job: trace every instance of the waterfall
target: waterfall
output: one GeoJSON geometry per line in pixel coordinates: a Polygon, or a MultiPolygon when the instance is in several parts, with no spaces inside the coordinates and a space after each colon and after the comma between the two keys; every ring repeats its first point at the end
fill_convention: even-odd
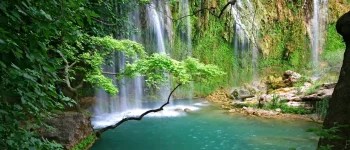
{"type": "MultiPolygon", "coordinates": [[[[104,126],[113,124],[127,116],[134,116],[139,115],[150,108],[159,107],[158,104],[162,104],[166,101],[170,91],[170,81],[169,81],[157,91],[158,97],[156,98],[150,95],[144,91],[150,90],[144,87],[144,77],[136,77],[132,79],[121,79],[117,81],[115,75],[107,75],[112,79],[114,84],[119,87],[119,93],[114,97],[109,96],[104,90],[97,90],[96,93],[97,100],[93,110],[94,115],[92,121],[94,128],[99,128],[104,126]],[[157,99],[159,103],[149,102],[157,99]],[[142,101],[149,101],[146,103],[142,101]]],[[[170,18],[171,14],[169,3],[162,0],[153,0],[149,5],[145,5],[145,10],[137,7],[128,15],[130,24],[130,28],[136,28],[143,33],[139,32],[131,32],[130,37],[123,37],[141,43],[145,46],[147,51],[151,50],[155,53],[162,53],[166,54],[167,50],[166,42],[171,41],[170,37],[172,36],[172,26],[170,18]],[[145,22],[147,24],[140,24],[145,22]]],[[[124,53],[118,51],[118,53],[111,55],[112,66],[103,66],[105,72],[117,73],[118,72],[125,68],[126,64],[129,62],[137,61],[137,57],[131,59],[126,57],[124,53]]],[[[176,116],[180,115],[180,112],[166,110],[150,116],[176,116]]],[[[164,73],[165,78],[169,78],[168,74],[164,73]]]]}
{"type": "MultiPolygon", "coordinates": [[[[183,19],[179,20],[177,28],[178,35],[180,39],[181,43],[180,45],[180,49],[182,52],[179,59],[183,59],[187,57],[192,57],[192,50],[191,25],[190,10],[189,1],[187,0],[180,0],[179,3],[178,17],[183,18],[181,17],[185,17],[183,19]]],[[[192,82],[188,85],[189,86],[183,87],[187,90],[182,93],[185,93],[187,98],[192,98],[194,93],[193,90],[194,86],[192,82]]]]}
{"type": "MultiPolygon", "coordinates": [[[[96,91],[96,95],[97,99],[93,109],[94,115],[100,115],[117,111],[118,109],[118,101],[116,97],[110,97],[104,90],[100,89],[96,91]]],[[[105,65],[102,67],[104,68],[104,72],[112,72],[112,73],[116,72],[116,70],[115,66],[111,66],[105,65]]],[[[113,75],[107,75],[108,77],[112,79],[114,85],[115,84],[116,86],[116,77],[113,75]]],[[[114,53],[112,55],[111,61],[115,62],[116,61],[116,57],[114,53]]]]}
{"type": "MultiPolygon", "coordinates": [[[[119,92],[116,96],[112,97],[107,94],[104,90],[100,89],[96,91],[97,101],[93,109],[94,116],[99,116],[117,112],[120,113],[131,109],[135,109],[140,108],[142,104],[141,104],[143,96],[143,83],[144,81],[142,77],[136,77],[132,79],[126,79],[124,78],[117,81],[115,75],[106,75],[113,81],[114,85],[118,87],[119,92]]],[[[133,60],[129,60],[123,52],[116,52],[111,55],[111,60],[112,64],[103,66],[105,72],[116,73],[125,68],[127,62],[132,61],[137,61],[137,56],[133,60]]],[[[137,28],[141,27],[140,26],[139,9],[137,6],[134,12],[129,13],[129,21],[137,28]]],[[[136,32],[132,32],[131,36],[129,39],[140,43],[140,35],[136,32]]]]}
{"type": "Polygon", "coordinates": [[[153,32],[154,32],[156,36],[156,40],[157,46],[156,52],[161,53],[166,53],[164,43],[164,38],[163,34],[164,28],[164,23],[162,17],[159,16],[157,11],[156,8],[157,8],[154,2],[149,5],[151,6],[147,8],[147,12],[148,18],[150,22],[152,29],[153,27],[153,32]]]}
{"type": "Polygon", "coordinates": [[[180,3],[181,6],[179,8],[179,15],[180,17],[185,17],[185,18],[184,21],[180,20],[181,21],[180,28],[181,32],[179,32],[182,42],[184,42],[186,44],[187,52],[187,56],[192,56],[192,48],[191,31],[191,22],[189,14],[190,16],[189,4],[188,0],[181,0],[180,3]],[[183,29],[185,30],[181,30],[182,28],[183,29]],[[185,16],[187,16],[186,18],[185,16]]]}
{"type": "MultiPolygon", "coordinates": [[[[251,63],[250,61],[252,79],[255,80],[257,79],[258,61],[259,56],[258,55],[258,50],[256,41],[256,37],[258,32],[258,25],[255,18],[256,13],[255,9],[250,1],[250,0],[245,1],[237,0],[236,5],[232,6],[231,13],[233,15],[235,23],[235,33],[233,42],[234,46],[234,56],[237,63],[235,69],[235,74],[239,74],[237,66],[238,67],[243,69],[247,69],[249,64],[244,61],[247,57],[251,57],[251,63]]],[[[245,79],[248,76],[244,75],[245,79]]],[[[240,78],[237,75],[236,78],[240,78]]]]}
{"type": "MultiPolygon", "coordinates": [[[[166,28],[171,22],[168,21],[169,16],[171,16],[171,14],[166,14],[169,13],[170,7],[168,3],[164,1],[151,1],[150,5],[147,8],[147,16],[151,30],[150,33],[150,37],[154,37],[152,35],[156,36],[155,37],[155,44],[157,45],[155,51],[156,53],[160,53],[167,54],[166,51],[164,38],[166,37],[164,32],[168,31],[169,33],[169,29],[167,30],[166,28]]],[[[158,89],[159,99],[162,101],[166,101],[170,92],[170,89],[171,85],[169,80],[167,80],[164,84],[160,86],[159,91],[158,89]]],[[[164,73],[164,77],[169,79],[169,75],[166,73],[164,73]]],[[[173,104],[172,100],[171,98],[170,104],[173,104]]]]}
{"type": "Polygon", "coordinates": [[[313,0],[313,5],[314,5],[312,22],[311,31],[312,37],[310,43],[311,41],[311,53],[312,67],[317,70],[319,66],[319,54],[322,50],[322,47],[324,43],[323,40],[323,36],[322,31],[324,31],[326,27],[326,21],[328,13],[327,11],[328,9],[328,0],[313,0]]]}

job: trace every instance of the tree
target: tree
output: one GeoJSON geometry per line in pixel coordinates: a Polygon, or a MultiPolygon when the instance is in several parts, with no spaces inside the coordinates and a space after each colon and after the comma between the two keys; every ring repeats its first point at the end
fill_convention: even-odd
{"type": "MultiPolygon", "coordinates": [[[[40,149],[57,149],[62,147],[58,144],[37,137],[36,131],[43,127],[47,127],[43,120],[48,119],[61,110],[66,106],[70,106],[75,103],[71,98],[65,97],[60,97],[55,90],[55,85],[62,83],[66,84],[67,88],[74,93],[73,99],[77,100],[76,91],[81,87],[83,82],[97,86],[101,86],[111,93],[115,93],[117,90],[110,81],[101,74],[101,64],[105,62],[104,56],[117,50],[122,51],[130,55],[141,55],[144,53],[141,45],[127,40],[116,40],[107,35],[115,32],[121,24],[125,24],[122,15],[116,14],[114,9],[110,9],[113,5],[117,5],[125,0],[112,0],[101,3],[101,1],[75,0],[52,0],[48,1],[44,0],[33,1],[29,0],[21,1],[4,0],[0,2],[0,71],[1,75],[0,80],[0,147],[4,149],[26,149],[33,147],[40,149]],[[102,19],[113,25],[113,29],[109,28],[102,28],[106,26],[100,22],[102,19]],[[106,14],[97,15],[102,11],[106,14]]],[[[128,10],[131,6],[124,8],[128,10]]]]}
{"type": "Polygon", "coordinates": [[[329,106],[327,114],[323,125],[326,130],[334,129],[336,130],[331,130],[335,136],[324,136],[320,139],[318,144],[319,148],[330,148],[336,150],[346,149],[350,149],[350,11],[339,18],[337,22],[336,27],[338,33],[343,36],[344,41],[346,44],[346,50],[345,50],[343,63],[339,77],[339,79],[335,87],[333,92],[332,97],[329,102],[329,106]]]}
{"type": "Polygon", "coordinates": [[[155,53],[149,57],[144,58],[139,60],[132,64],[128,64],[120,77],[125,77],[146,76],[147,78],[146,82],[148,86],[155,86],[157,87],[159,83],[163,83],[170,79],[165,78],[164,73],[170,74],[172,80],[174,80],[177,84],[168,96],[167,102],[162,105],[158,108],[149,110],[136,117],[130,117],[124,118],[115,124],[106,127],[101,129],[96,132],[98,136],[102,133],[110,129],[114,129],[123,123],[130,120],[135,120],[139,121],[145,116],[150,113],[155,112],[162,111],[165,106],[169,104],[169,101],[173,92],[180,86],[184,84],[187,84],[192,81],[196,81],[205,82],[215,77],[220,76],[226,74],[216,66],[212,65],[206,65],[201,63],[196,59],[192,58],[188,58],[183,61],[177,61],[164,54],[159,54],[155,53]]]}

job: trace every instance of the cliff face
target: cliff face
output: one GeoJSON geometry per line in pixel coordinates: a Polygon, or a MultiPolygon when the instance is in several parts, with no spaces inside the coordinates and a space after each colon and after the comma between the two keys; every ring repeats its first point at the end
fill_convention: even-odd
{"type": "MultiPolygon", "coordinates": [[[[192,55],[197,58],[206,63],[212,63],[218,65],[227,72],[229,77],[218,81],[214,81],[209,84],[225,86],[249,81],[254,78],[254,74],[264,74],[268,72],[281,71],[287,68],[299,71],[308,66],[307,70],[312,68],[309,62],[317,61],[323,70],[331,65],[337,64],[341,64],[341,58],[339,54],[343,53],[345,45],[341,43],[342,39],[335,31],[335,22],[341,15],[350,10],[350,2],[343,0],[334,0],[330,1],[318,0],[252,0],[248,1],[238,0],[235,7],[229,6],[220,18],[217,17],[223,7],[227,4],[228,0],[202,0],[189,2],[191,18],[192,40],[192,55]],[[237,22],[238,18],[240,24],[244,25],[246,38],[239,38],[238,33],[239,32],[237,22]],[[254,56],[253,52],[248,52],[254,45],[258,47],[258,56],[254,56]],[[246,43],[237,46],[238,42],[246,43]],[[339,59],[339,61],[333,62],[331,61],[339,59]],[[247,43],[247,38],[251,41],[247,43]]],[[[173,57],[180,58],[179,54],[185,49],[184,42],[179,33],[183,30],[183,22],[177,20],[174,24],[174,36],[173,57]]],[[[172,3],[172,12],[173,18],[180,18],[179,7],[185,0],[179,0],[172,3]]],[[[340,71],[339,66],[335,70],[340,71]]]]}

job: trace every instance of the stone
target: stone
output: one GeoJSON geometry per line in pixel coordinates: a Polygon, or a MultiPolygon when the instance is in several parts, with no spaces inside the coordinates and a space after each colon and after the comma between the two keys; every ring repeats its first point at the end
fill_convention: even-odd
{"type": "Polygon", "coordinates": [[[184,111],[188,113],[189,112],[190,112],[192,111],[188,108],[185,108],[184,111]]]}
{"type": "Polygon", "coordinates": [[[175,111],[182,111],[182,109],[180,108],[176,108],[175,111]]]}
{"type": "Polygon", "coordinates": [[[237,111],[235,109],[231,109],[227,112],[233,113],[237,111]]]}
{"type": "Polygon", "coordinates": [[[302,76],[298,73],[294,72],[290,70],[288,70],[284,72],[284,80],[286,80],[286,79],[293,83],[294,83],[298,82],[301,77],[302,76]]]}
{"type": "Polygon", "coordinates": [[[335,87],[336,83],[325,83],[321,85],[323,86],[321,87],[327,88],[325,89],[330,89],[335,87]]]}
{"type": "Polygon", "coordinates": [[[279,108],[275,109],[276,112],[280,112],[283,111],[279,108]]]}
{"type": "Polygon", "coordinates": [[[92,134],[93,134],[93,128],[91,124],[90,117],[81,113],[75,112],[65,112],[61,114],[59,114],[53,118],[45,121],[49,126],[53,127],[53,130],[43,129],[40,130],[39,133],[40,136],[49,140],[53,140],[57,142],[58,143],[63,145],[65,149],[70,149],[84,139],[92,134]]]}

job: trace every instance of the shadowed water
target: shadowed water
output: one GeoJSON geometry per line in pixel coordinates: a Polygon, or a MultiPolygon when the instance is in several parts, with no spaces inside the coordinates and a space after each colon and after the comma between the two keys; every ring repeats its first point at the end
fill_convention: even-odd
{"type": "Polygon", "coordinates": [[[180,150],[201,150],[199,149],[215,150],[244,149],[248,150],[252,149],[267,150],[285,150],[291,148],[295,148],[299,150],[307,150],[316,149],[317,142],[318,138],[311,133],[304,132],[307,129],[317,125],[303,121],[291,121],[272,119],[265,119],[236,114],[234,115],[226,113],[215,106],[206,104],[200,101],[175,100],[175,106],[180,105],[182,107],[199,108],[189,113],[179,112],[182,115],[156,115],[154,114],[149,117],[145,117],[142,121],[130,121],[125,123],[116,129],[105,132],[99,140],[92,146],[91,150],[180,150]]]}

